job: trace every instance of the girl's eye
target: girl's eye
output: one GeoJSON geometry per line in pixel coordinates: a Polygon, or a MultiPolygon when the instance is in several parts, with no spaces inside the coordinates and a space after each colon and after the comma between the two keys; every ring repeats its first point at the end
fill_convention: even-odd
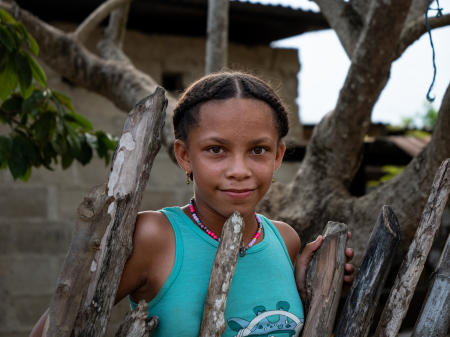
{"type": "Polygon", "coordinates": [[[252,153],[257,155],[261,155],[265,153],[266,152],[266,148],[265,148],[261,146],[257,146],[252,149],[252,153]]]}
{"type": "Polygon", "coordinates": [[[219,154],[223,152],[223,148],[219,146],[211,146],[213,147],[209,147],[208,150],[211,153],[215,154],[219,154]]]}

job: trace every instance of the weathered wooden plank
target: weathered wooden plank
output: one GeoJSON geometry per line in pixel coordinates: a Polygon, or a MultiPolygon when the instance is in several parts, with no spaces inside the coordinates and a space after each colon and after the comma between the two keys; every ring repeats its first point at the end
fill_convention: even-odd
{"type": "Polygon", "coordinates": [[[450,235],[449,235],[437,266],[418,320],[416,323],[412,337],[421,337],[425,336],[430,337],[446,337],[450,327],[450,235]]]}
{"type": "Polygon", "coordinates": [[[111,309],[114,303],[115,295],[125,262],[132,250],[132,238],[137,213],[144,189],[148,180],[153,161],[160,147],[160,138],[164,122],[165,110],[167,103],[163,88],[157,88],[154,93],[138,103],[128,116],[117,148],[114,155],[112,166],[106,190],[106,195],[113,200],[108,208],[108,214],[111,218],[102,240],[100,250],[90,265],[90,271],[92,275],[82,309],[78,314],[74,330],[72,336],[93,336],[100,337],[104,335],[109,319],[111,309]]]}
{"type": "Polygon", "coordinates": [[[106,195],[106,185],[101,185],[94,188],[86,194],[82,202],[78,208],[78,220],[74,229],[71,244],[58,279],[55,293],[53,294],[48,312],[48,316],[44,330],[43,336],[70,336],[75,320],[80,309],[84,298],[86,294],[91,274],[89,270],[93,259],[100,246],[101,239],[104,234],[110,219],[108,212],[109,205],[113,200],[106,195]]]}
{"type": "Polygon", "coordinates": [[[372,232],[369,241],[368,246],[349,294],[337,322],[337,327],[334,334],[335,337],[358,337],[367,336],[379,298],[391,266],[392,258],[395,252],[401,237],[400,228],[397,218],[392,210],[389,206],[383,206],[377,221],[377,223],[372,232]]]}
{"type": "Polygon", "coordinates": [[[302,336],[305,337],[328,337],[331,335],[340,298],[343,282],[345,259],[345,250],[347,239],[347,225],[335,222],[328,222],[325,230],[323,243],[314,256],[307,270],[306,286],[308,299],[305,304],[305,308],[307,312],[306,320],[302,336]]]}
{"type": "Polygon", "coordinates": [[[435,176],[430,195],[422,215],[419,225],[407,254],[400,268],[389,297],[382,314],[374,336],[379,337],[396,337],[408,308],[433,241],[436,232],[440,225],[442,214],[446,205],[450,188],[450,159],[446,159],[440,166],[435,176]]]}
{"type": "Polygon", "coordinates": [[[115,337],[150,337],[153,331],[157,326],[160,320],[156,316],[149,318],[148,315],[148,304],[144,301],[140,301],[138,305],[133,310],[128,312],[124,320],[121,324],[118,330],[115,335],[115,337]]]}
{"type": "Polygon", "coordinates": [[[237,211],[225,222],[221,235],[221,239],[213,265],[209,282],[207,295],[206,297],[199,337],[220,337],[224,331],[226,326],[224,312],[225,312],[227,297],[236,265],[243,234],[244,226],[244,221],[237,211]]]}

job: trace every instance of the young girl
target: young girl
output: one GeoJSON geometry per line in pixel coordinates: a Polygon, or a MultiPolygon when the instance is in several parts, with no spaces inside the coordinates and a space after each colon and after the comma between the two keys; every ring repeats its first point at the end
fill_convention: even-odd
{"type": "MultiPolygon", "coordinates": [[[[116,297],[116,302],[129,295],[133,306],[140,300],[147,300],[149,316],[158,315],[160,322],[153,335],[157,337],[182,336],[191,337],[198,336],[211,269],[224,222],[235,211],[239,211],[245,222],[243,241],[228,297],[225,315],[227,328],[222,336],[299,336],[304,322],[304,314],[299,292],[303,292],[306,267],[313,253],[321,245],[322,237],[309,244],[299,256],[300,239],[295,230],[285,223],[271,220],[254,212],[258,203],[269,189],[275,172],[281,164],[286,147],[282,140],[288,131],[287,113],[279,98],[269,86],[257,77],[237,72],[224,72],[206,76],[191,85],[181,97],[174,111],[173,120],[176,141],[174,149],[179,166],[185,171],[187,184],[193,184],[194,195],[190,203],[182,207],[171,207],[158,211],[147,211],[139,214],[136,225],[133,252],[125,267],[116,297]]],[[[34,329],[38,336],[45,316],[34,329]]],[[[351,275],[352,266],[347,264],[346,269],[351,275]]],[[[351,258],[352,251],[347,249],[346,255],[351,258]]],[[[346,275],[347,282],[351,280],[351,276],[346,275]]]]}

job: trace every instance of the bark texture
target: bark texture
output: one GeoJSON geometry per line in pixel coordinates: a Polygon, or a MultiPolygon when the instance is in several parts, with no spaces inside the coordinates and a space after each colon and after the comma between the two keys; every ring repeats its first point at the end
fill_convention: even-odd
{"type": "Polygon", "coordinates": [[[163,89],[159,88],[155,93],[142,101],[129,114],[117,148],[114,154],[108,183],[94,189],[86,196],[78,209],[79,220],[75,229],[72,242],[57,284],[57,289],[52,299],[43,335],[44,337],[83,336],[102,336],[105,332],[116,291],[125,262],[132,250],[132,237],[137,212],[154,158],[160,147],[160,137],[167,103],[163,89]]]}
{"type": "Polygon", "coordinates": [[[207,33],[206,53],[205,64],[205,74],[221,71],[227,65],[228,47],[228,34],[229,0],[208,0],[208,10],[207,33]]]}
{"type": "Polygon", "coordinates": [[[115,335],[115,337],[150,337],[154,329],[158,326],[159,320],[156,316],[149,318],[148,315],[148,306],[145,301],[141,301],[135,309],[129,312],[115,335]]]}
{"type": "Polygon", "coordinates": [[[238,212],[235,212],[225,223],[222,231],[221,238],[214,261],[209,282],[204,308],[199,337],[208,337],[221,336],[226,328],[225,315],[224,315],[226,307],[227,297],[231,284],[237,261],[245,224],[238,212]]]}
{"type": "Polygon", "coordinates": [[[399,223],[392,209],[388,206],[384,206],[381,211],[377,223],[372,232],[366,252],[352,286],[350,293],[347,297],[345,304],[338,318],[337,327],[334,334],[335,337],[364,337],[368,335],[381,292],[383,288],[392,263],[395,252],[401,236],[399,223]]]}
{"type": "Polygon", "coordinates": [[[110,221],[110,216],[107,211],[113,198],[107,196],[105,184],[94,188],[86,195],[78,208],[78,221],[74,229],[72,241],[61,272],[57,282],[56,290],[51,301],[45,329],[44,336],[57,336],[59,337],[70,336],[76,318],[86,294],[91,275],[91,268],[93,259],[96,253],[100,248],[101,240],[110,221]]]}
{"type": "Polygon", "coordinates": [[[324,236],[324,240],[320,248],[315,254],[308,267],[306,283],[307,295],[307,300],[305,304],[306,321],[303,330],[302,337],[329,337],[332,332],[337,309],[339,303],[343,282],[345,259],[345,250],[347,239],[347,227],[344,223],[330,222],[327,224],[324,236]]]}
{"type": "Polygon", "coordinates": [[[91,270],[93,274],[84,303],[83,311],[79,313],[77,318],[75,336],[101,336],[105,333],[118,284],[126,261],[132,250],[132,238],[137,213],[144,189],[148,181],[153,161],[160,147],[160,139],[167,102],[162,89],[157,89],[153,95],[141,101],[129,115],[125,123],[124,129],[114,156],[106,191],[106,196],[114,198],[108,208],[108,214],[111,220],[103,237],[100,251],[92,262],[91,270]]]}
{"type": "Polygon", "coordinates": [[[436,269],[418,320],[414,328],[413,337],[419,337],[423,336],[436,337],[446,336],[450,328],[450,235],[449,235],[440,258],[440,260],[436,269]]]}
{"type": "Polygon", "coordinates": [[[423,212],[422,218],[408,252],[399,270],[397,277],[391,290],[390,295],[384,309],[374,336],[379,337],[396,337],[404,318],[429,252],[436,232],[440,225],[442,214],[447,202],[450,189],[450,159],[446,159],[441,165],[436,175],[428,201],[423,212]]]}

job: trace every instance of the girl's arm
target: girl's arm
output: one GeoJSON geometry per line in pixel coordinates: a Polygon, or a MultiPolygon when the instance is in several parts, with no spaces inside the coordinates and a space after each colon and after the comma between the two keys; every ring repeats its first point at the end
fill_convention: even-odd
{"type": "MultiPolygon", "coordinates": [[[[119,285],[116,293],[115,304],[128,295],[133,295],[137,299],[145,299],[148,301],[156,294],[159,289],[159,285],[164,281],[154,277],[160,275],[164,277],[170,273],[172,265],[167,265],[171,263],[171,254],[175,256],[174,236],[169,223],[170,230],[168,230],[166,217],[158,212],[146,212],[138,215],[133,238],[133,250],[131,255],[125,265],[119,285]]],[[[30,333],[30,337],[41,337],[48,315],[48,308],[35,325],[30,333]]]]}

